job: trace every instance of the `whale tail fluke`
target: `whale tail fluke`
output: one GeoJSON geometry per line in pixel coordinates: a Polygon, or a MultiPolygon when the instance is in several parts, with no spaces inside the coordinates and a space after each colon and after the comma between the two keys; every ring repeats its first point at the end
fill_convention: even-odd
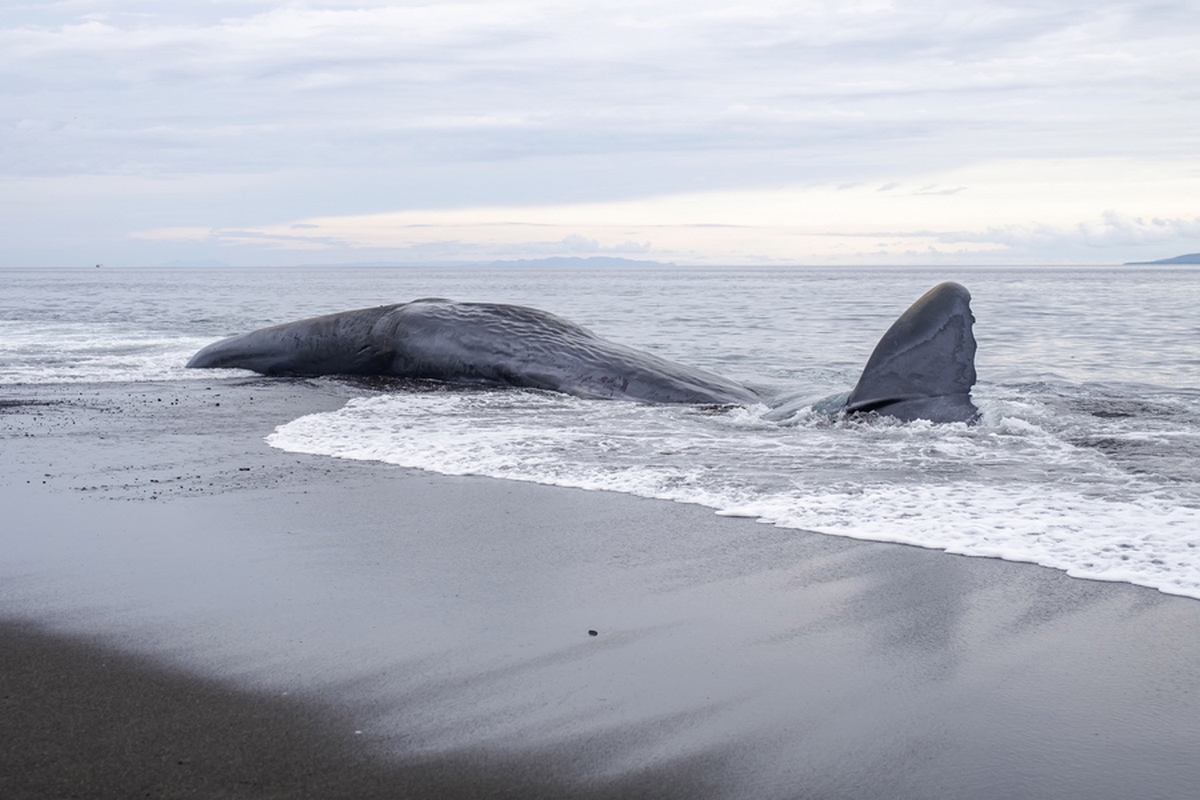
{"type": "Polygon", "coordinates": [[[976,380],[974,361],[976,345],[972,330],[974,319],[970,309],[970,294],[962,285],[947,281],[932,288],[899,317],[879,341],[845,407],[848,412],[876,412],[907,421],[923,419],[938,422],[972,422],[979,416],[971,400],[970,391],[976,380]]]}

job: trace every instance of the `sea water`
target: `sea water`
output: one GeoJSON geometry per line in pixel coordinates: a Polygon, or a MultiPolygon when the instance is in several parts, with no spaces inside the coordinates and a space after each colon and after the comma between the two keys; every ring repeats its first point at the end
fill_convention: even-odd
{"type": "Polygon", "coordinates": [[[797,415],[777,421],[765,406],[725,409],[592,401],[532,390],[354,385],[360,396],[336,412],[302,417],[264,434],[273,446],[290,451],[388,463],[446,474],[470,474],[623,493],[708,506],[720,514],[752,517],[777,526],[1043,564],[1079,577],[1130,582],[1200,599],[1200,315],[1200,269],[1186,267],[958,268],[813,268],[555,267],[354,268],[313,267],[289,269],[0,269],[0,398],[4,385],[233,378],[238,371],[186,370],[191,353],[219,337],[318,314],[433,296],[532,305],[565,316],[612,340],[728,376],[770,395],[799,397],[797,415]],[[956,280],[971,289],[976,319],[979,425],[937,425],[868,418],[834,418],[807,410],[807,403],[852,388],[877,339],[913,300],[942,280],[956,280]]]}

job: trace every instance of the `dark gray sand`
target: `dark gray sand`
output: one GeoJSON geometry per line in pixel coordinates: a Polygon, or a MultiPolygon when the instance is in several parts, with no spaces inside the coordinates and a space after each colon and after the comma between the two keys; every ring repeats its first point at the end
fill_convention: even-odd
{"type": "Polygon", "coordinates": [[[0,390],[0,545],[0,797],[334,797],[1193,798],[1200,782],[1200,602],[1125,585],[1079,581],[1043,568],[777,529],[687,506],[477,478],[448,478],[372,464],[293,455],[267,448],[261,437],[299,414],[336,407],[365,388],[333,381],[205,381],[0,390]]]}
{"type": "Polygon", "coordinates": [[[547,769],[564,755],[555,751],[503,754],[460,752],[396,762],[374,752],[361,738],[344,736],[350,721],[338,710],[245,691],[165,669],[148,661],[88,642],[45,635],[32,626],[0,622],[0,796],[6,799],[188,797],[356,799],[385,798],[631,798],[676,796],[705,797],[717,764],[672,764],[585,786],[572,780],[570,772],[547,769]]]}

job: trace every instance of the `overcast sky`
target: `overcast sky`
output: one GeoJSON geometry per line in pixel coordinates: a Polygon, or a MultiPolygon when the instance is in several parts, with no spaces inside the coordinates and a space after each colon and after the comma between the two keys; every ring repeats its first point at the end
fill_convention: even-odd
{"type": "Polygon", "coordinates": [[[495,0],[483,3],[275,2],[249,0],[0,2],[0,265],[87,264],[432,262],[605,255],[683,263],[1117,263],[1200,251],[1200,3],[1092,0],[764,2],[552,2],[495,0]]]}

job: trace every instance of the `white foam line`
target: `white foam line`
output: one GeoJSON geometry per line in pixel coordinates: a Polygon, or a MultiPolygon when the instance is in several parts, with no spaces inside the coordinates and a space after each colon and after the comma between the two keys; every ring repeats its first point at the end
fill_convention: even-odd
{"type": "MultiPolygon", "coordinates": [[[[303,417],[277,429],[266,441],[279,449],[359,460],[374,460],[451,475],[473,475],[611,492],[704,505],[723,515],[749,517],[782,527],[944,550],[951,553],[1036,563],[1089,579],[1122,581],[1200,599],[1200,510],[1142,491],[1124,475],[1082,474],[1101,483],[1096,487],[1073,480],[989,482],[954,474],[956,465],[987,457],[1015,459],[1015,469],[1037,470],[1052,462],[1101,470],[1104,464],[1085,462],[1095,454],[1066,445],[1032,423],[1007,418],[986,432],[943,433],[924,426],[885,426],[855,430],[790,429],[764,424],[759,413],[744,410],[713,416],[686,409],[653,410],[631,404],[593,403],[539,393],[480,393],[378,397],[353,401],[340,411],[303,417]],[[834,436],[852,451],[825,453],[828,463],[813,463],[770,486],[760,483],[765,455],[808,437],[834,436]],[[888,465],[906,459],[916,466],[915,476],[889,475],[888,465]],[[1016,436],[1020,448],[987,450],[1003,438],[1016,436]],[[866,452],[884,460],[884,466],[865,464],[866,452]],[[834,475],[834,481],[813,480],[807,472],[834,475]],[[740,456],[748,461],[744,471],[735,463],[740,456]]],[[[811,448],[803,451],[805,460],[823,457],[811,448]]]]}

